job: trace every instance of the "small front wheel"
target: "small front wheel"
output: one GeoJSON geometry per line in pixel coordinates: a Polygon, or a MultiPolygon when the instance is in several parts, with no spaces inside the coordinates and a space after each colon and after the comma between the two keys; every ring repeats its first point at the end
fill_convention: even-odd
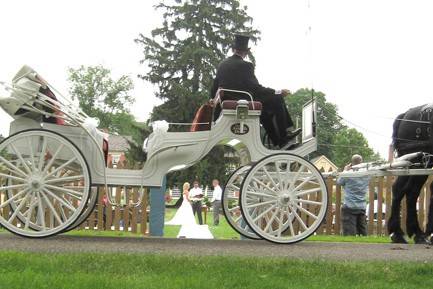
{"type": "Polygon", "coordinates": [[[239,168],[231,174],[224,188],[222,196],[222,205],[225,217],[230,226],[236,231],[243,236],[252,239],[262,239],[254,233],[248,226],[244,220],[240,207],[239,200],[240,191],[243,179],[250,169],[251,168],[250,164],[239,168]]]}
{"type": "Polygon", "coordinates": [[[327,208],[328,197],[326,184],[320,172],[313,164],[299,156],[287,153],[281,153],[265,157],[254,165],[245,176],[241,189],[240,203],[244,218],[249,227],[259,236],[271,242],[286,244],[298,242],[307,238],[318,229],[325,217],[327,208]]]}

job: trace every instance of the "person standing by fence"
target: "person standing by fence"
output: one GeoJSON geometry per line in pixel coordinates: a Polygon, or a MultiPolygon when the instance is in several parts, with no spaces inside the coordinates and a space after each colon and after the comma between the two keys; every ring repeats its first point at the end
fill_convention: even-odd
{"type": "MultiPolygon", "coordinates": [[[[344,203],[342,207],[342,221],[343,235],[358,235],[367,236],[367,226],[365,213],[366,211],[366,197],[370,180],[369,176],[364,177],[339,177],[336,183],[344,188],[344,203]]],[[[352,170],[352,166],[359,165],[363,161],[362,156],[356,154],[352,156],[351,163],[345,166],[344,171],[352,170]]]]}
{"type": "Polygon", "coordinates": [[[218,179],[214,179],[212,182],[213,187],[214,187],[212,200],[211,201],[213,210],[213,214],[214,226],[218,226],[219,224],[219,216],[221,208],[222,202],[221,204],[222,190],[219,184],[219,180],[218,179]]]}
{"type": "Polygon", "coordinates": [[[199,224],[201,225],[203,224],[202,213],[202,201],[204,196],[202,190],[199,186],[199,182],[198,181],[194,181],[193,186],[189,193],[189,199],[191,200],[192,204],[193,214],[196,215],[197,213],[199,224]]]}

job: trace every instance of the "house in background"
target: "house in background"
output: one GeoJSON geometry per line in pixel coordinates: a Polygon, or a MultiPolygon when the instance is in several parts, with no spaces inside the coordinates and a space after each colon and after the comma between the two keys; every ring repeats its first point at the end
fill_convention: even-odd
{"type": "Polygon", "coordinates": [[[108,153],[107,164],[109,168],[125,168],[126,164],[126,158],[125,153],[130,149],[130,145],[128,141],[132,141],[132,136],[109,135],[108,140],[108,153]]]}
{"type": "Polygon", "coordinates": [[[338,171],[338,167],[330,160],[326,157],[326,156],[323,155],[319,156],[310,160],[321,172],[334,172],[338,171]]]}

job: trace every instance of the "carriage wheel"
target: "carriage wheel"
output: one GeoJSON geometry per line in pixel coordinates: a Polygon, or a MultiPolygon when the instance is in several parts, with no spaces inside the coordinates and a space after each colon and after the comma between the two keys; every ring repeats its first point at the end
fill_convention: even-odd
{"type": "Polygon", "coordinates": [[[232,173],[227,182],[224,188],[222,196],[222,205],[225,217],[230,226],[236,231],[240,234],[248,238],[253,239],[262,239],[258,236],[251,230],[243,219],[242,213],[240,209],[239,200],[239,195],[242,182],[246,174],[252,166],[247,165],[239,168],[232,173]]]}
{"type": "Polygon", "coordinates": [[[240,203],[244,218],[249,227],[259,236],[272,242],[286,244],[294,243],[305,239],[316,231],[325,217],[328,199],[326,184],[319,170],[310,162],[296,155],[285,153],[271,155],[264,158],[254,165],[245,177],[241,189],[240,203]]]}
{"type": "Polygon", "coordinates": [[[68,139],[54,132],[36,129],[19,132],[5,139],[0,145],[0,224],[8,230],[21,236],[38,238],[47,237],[62,232],[73,224],[83,212],[88,203],[91,180],[87,163],[79,150],[68,139]]]}

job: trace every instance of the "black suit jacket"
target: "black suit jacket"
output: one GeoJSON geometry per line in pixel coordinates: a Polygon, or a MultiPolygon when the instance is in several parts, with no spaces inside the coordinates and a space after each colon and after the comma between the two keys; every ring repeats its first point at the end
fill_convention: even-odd
{"type": "MultiPolygon", "coordinates": [[[[246,91],[252,94],[254,99],[263,102],[268,96],[276,94],[274,89],[264,87],[260,85],[254,73],[254,67],[252,63],[245,61],[240,57],[234,54],[233,56],[229,57],[220,63],[218,67],[216,76],[214,80],[211,92],[211,98],[214,98],[218,88],[222,88],[246,91]]],[[[242,99],[248,99],[249,96],[240,94],[224,92],[223,100],[231,99],[235,100],[242,99]]]]}

